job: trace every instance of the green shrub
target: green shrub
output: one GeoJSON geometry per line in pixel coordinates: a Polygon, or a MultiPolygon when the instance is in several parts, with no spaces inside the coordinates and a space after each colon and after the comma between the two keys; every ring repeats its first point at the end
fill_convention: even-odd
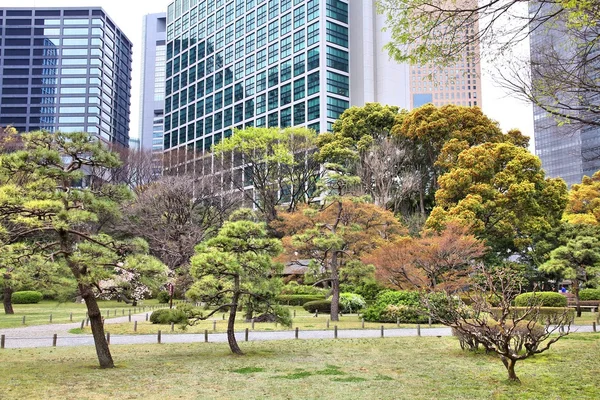
{"type": "Polygon", "coordinates": [[[165,304],[169,303],[170,297],[169,293],[165,291],[162,291],[158,293],[157,298],[159,304],[165,304]]]}
{"type": "Polygon", "coordinates": [[[188,318],[187,314],[183,310],[177,309],[160,309],[153,312],[150,317],[150,321],[154,324],[164,324],[177,323],[177,324],[186,322],[188,318]]]}
{"type": "Polygon", "coordinates": [[[600,289],[584,289],[579,292],[580,298],[580,300],[587,301],[596,300],[600,300],[600,289]]]}
{"type": "Polygon", "coordinates": [[[520,307],[525,307],[533,305],[538,305],[542,307],[567,307],[567,297],[559,293],[553,292],[530,292],[521,294],[516,297],[514,302],[515,306],[520,307]]]}
{"type": "Polygon", "coordinates": [[[360,284],[355,285],[349,284],[341,284],[340,287],[341,292],[353,293],[361,295],[366,301],[375,301],[379,293],[389,290],[382,286],[378,283],[374,281],[367,281],[360,284]]]}
{"type": "Polygon", "coordinates": [[[321,300],[325,300],[325,295],[280,295],[275,298],[279,304],[286,305],[297,306],[301,306],[308,302],[316,301],[321,300]]]}
{"type": "MultiPolygon", "coordinates": [[[[341,312],[345,313],[349,313],[356,312],[362,309],[366,306],[366,302],[362,296],[354,293],[341,293],[339,301],[340,307],[341,312]]],[[[328,300],[332,300],[330,296],[328,300]]]]}
{"type": "Polygon", "coordinates": [[[303,306],[304,309],[309,312],[313,312],[317,311],[321,313],[330,313],[331,311],[331,301],[329,300],[316,300],[318,301],[313,301],[305,303],[303,306]]]}
{"type": "MultiPolygon", "coordinates": [[[[575,315],[575,309],[567,309],[564,307],[539,307],[539,313],[532,312],[531,311],[527,320],[534,320],[540,323],[544,323],[549,320],[552,323],[558,323],[563,314],[567,311],[568,320],[572,321],[575,315]]],[[[510,309],[511,313],[508,319],[516,319],[522,317],[525,312],[532,309],[530,307],[511,307],[510,309]]],[[[495,319],[498,319],[503,310],[499,308],[494,308],[490,310],[492,315],[495,319]]]]}
{"type": "Polygon", "coordinates": [[[43,298],[43,294],[39,292],[35,291],[22,291],[18,292],[14,292],[11,299],[13,304],[36,304],[40,302],[43,298]]]}
{"type": "Polygon", "coordinates": [[[282,295],[322,295],[322,298],[324,298],[327,291],[326,289],[321,288],[309,285],[301,285],[294,281],[291,281],[284,286],[281,292],[282,295]]]}
{"type": "Polygon", "coordinates": [[[419,292],[401,291],[386,291],[379,294],[374,304],[367,308],[364,314],[365,321],[376,322],[395,322],[398,320],[405,323],[417,323],[426,322],[428,319],[422,312],[419,292]]]}

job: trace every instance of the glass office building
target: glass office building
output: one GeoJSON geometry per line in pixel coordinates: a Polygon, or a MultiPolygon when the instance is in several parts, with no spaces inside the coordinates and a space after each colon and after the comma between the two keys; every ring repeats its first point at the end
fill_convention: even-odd
{"type": "Polygon", "coordinates": [[[177,173],[211,174],[215,169],[210,157],[203,157],[214,144],[233,134],[234,128],[307,126],[319,132],[328,130],[341,113],[350,106],[349,6],[345,0],[216,0],[212,1],[178,0],[169,5],[167,15],[166,75],[164,122],[164,156],[165,168],[177,173]]]}
{"type": "Polygon", "coordinates": [[[86,131],[97,135],[107,142],[128,146],[130,113],[132,44],[100,7],[86,8],[0,8],[0,126],[12,125],[20,132],[39,130],[56,131],[86,131]]]}

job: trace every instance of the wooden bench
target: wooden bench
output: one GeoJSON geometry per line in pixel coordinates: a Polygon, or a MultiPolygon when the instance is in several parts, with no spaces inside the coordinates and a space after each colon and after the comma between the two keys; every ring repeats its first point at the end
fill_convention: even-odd
{"type": "MultiPolygon", "coordinates": [[[[580,305],[580,308],[583,310],[588,310],[593,313],[594,313],[597,311],[598,307],[598,305],[580,305]]],[[[566,307],[575,309],[577,308],[576,304],[570,304],[566,307]]]]}

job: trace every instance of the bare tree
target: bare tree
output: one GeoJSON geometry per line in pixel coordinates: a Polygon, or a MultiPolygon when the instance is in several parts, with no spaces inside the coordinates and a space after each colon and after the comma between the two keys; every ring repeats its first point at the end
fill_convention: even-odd
{"type": "Polygon", "coordinates": [[[561,312],[545,313],[535,299],[525,307],[516,308],[512,305],[515,298],[521,291],[522,280],[516,272],[508,267],[488,268],[480,264],[473,271],[472,291],[476,294],[471,296],[472,305],[468,307],[463,303],[447,293],[434,293],[423,297],[424,306],[432,318],[447,326],[452,328],[461,341],[461,346],[477,347],[480,343],[489,352],[496,352],[507,370],[509,380],[519,382],[514,368],[517,362],[546,351],[555,343],[570,332],[572,313],[566,308],[561,312]],[[494,307],[490,303],[491,297],[498,305],[494,307]]]}
{"type": "Polygon", "coordinates": [[[229,215],[239,204],[239,195],[223,193],[220,186],[216,186],[211,177],[197,178],[187,176],[166,176],[151,184],[143,191],[124,210],[124,222],[116,228],[123,233],[141,237],[149,243],[151,254],[158,258],[169,267],[171,271],[176,271],[182,267],[186,268],[197,244],[214,235],[229,215]]]}

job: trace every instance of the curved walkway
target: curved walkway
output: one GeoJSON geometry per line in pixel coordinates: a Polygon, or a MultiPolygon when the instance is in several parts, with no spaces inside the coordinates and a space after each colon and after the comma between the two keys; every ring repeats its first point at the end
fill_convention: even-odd
{"type": "MultiPolygon", "coordinates": [[[[92,335],[70,334],[69,330],[80,327],[80,323],[68,323],[4,329],[0,329],[0,335],[5,335],[5,348],[26,348],[49,347],[53,346],[53,334],[57,335],[56,345],[61,347],[88,346],[94,345],[92,335]]],[[[141,344],[151,344],[159,342],[157,334],[151,335],[112,335],[110,340],[112,345],[141,344]]],[[[295,338],[295,331],[250,331],[248,337],[249,341],[289,340],[295,338]]],[[[161,343],[190,343],[205,342],[206,338],[204,334],[166,334],[161,334],[161,343]]],[[[338,330],[338,338],[342,339],[355,338],[374,338],[381,337],[381,329],[366,329],[362,330],[338,330]]],[[[309,330],[299,331],[298,339],[334,339],[334,329],[329,330],[309,330]]],[[[384,337],[418,336],[417,328],[384,329],[384,337]]],[[[421,328],[419,333],[423,336],[451,336],[451,329],[445,328],[421,328]]],[[[226,333],[212,333],[208,335],[208,342],[227,342],[226,333]]],[[[571,332],[587,333],[593,332],[592,326],[571,326],[571,332]]],[[[106,319],[105,324],[111,324],[129,322],[129,316],[106,319]]],[[[131,321],[145,321],[146,313],[132,315],[131,321]]],[[[245,340],[245,332],[237,332],[236,337],[240,342],[245,340]]]]}

